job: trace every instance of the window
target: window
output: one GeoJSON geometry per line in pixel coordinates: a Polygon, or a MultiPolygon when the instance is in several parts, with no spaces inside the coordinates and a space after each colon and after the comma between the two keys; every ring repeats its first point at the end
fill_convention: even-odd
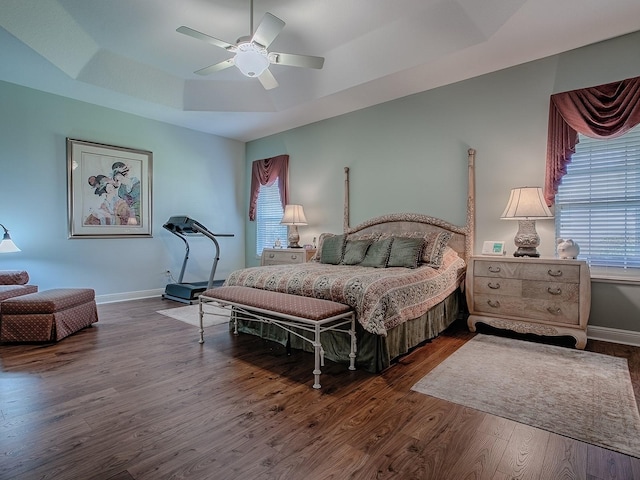
{"type": "Polygon", "coordinates": [[[593,271],[607,276],[628,275],[640,278],[640,124],[619,138],[611,139],[594,139],[581,135],[558,190],[555,206],[556,234],[558,238],[571,238],[580,245],[580,257],[588,261],[593,271]]]}
{"type": "Polygon", "coordinates": [[[256,255],[261,256],[263,248],[272,248],[277,238],[286,246],[287,242],[287,226],[279,224],[283,215],[283,211],[277,179],[269,186],[261,184],[258,196],[256,212],[257,233],[256,238],[256,255]]]}

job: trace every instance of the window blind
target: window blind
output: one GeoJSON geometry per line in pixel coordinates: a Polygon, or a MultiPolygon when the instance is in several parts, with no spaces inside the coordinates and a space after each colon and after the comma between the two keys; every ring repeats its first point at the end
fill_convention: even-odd
{"type": "Polygon", "coordinates": [[[287,226],[280,224],[283,213],[277,179],[271,186],[261,185],[259,192],[257,203],[256,218],[257,228],[256,255],[261,256],[263,248],[273,248],[276,239],[279,239],[284,247],[287,245],[287,226]]]}
{"type": "Polygon", "coordinates": [[[574,239],[580,245],[580,257],[588,261],[591,266],[606,272],[624,271],[640,278],[640,125],[623,135],[614,139],[594,139],[581,135],[556,197],[555,213],[557,237],[574,239]]]}

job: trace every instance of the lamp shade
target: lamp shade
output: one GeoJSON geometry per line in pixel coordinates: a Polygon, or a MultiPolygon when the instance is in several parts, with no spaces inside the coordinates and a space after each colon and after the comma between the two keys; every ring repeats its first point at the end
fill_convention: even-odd
{"type": "Polygon", "coordinates": [[[3,240],[0,243],[0,253],[8,253],[17,252],[21,251],[15,244],[12,240],[9,234],[8,229],[1,224],[0,225],[4,230],[3,240]]]}
{"type": "Polygon", "coordinates": [[[519,220],[523,219],[532,220],[553,218],[553,215],[546,205],[541,187],[522,187],[512,189],[508,203],[500,219],[512,219],[519,220]]]}
{"type": "Polygon", "coordinates": [[[285,206],[284,214],[281,221],[281,224],[286,225],[307,225],[307,219],[306,219],[302,205],[297,205],[294,204],[290,205],[285,206]]]}

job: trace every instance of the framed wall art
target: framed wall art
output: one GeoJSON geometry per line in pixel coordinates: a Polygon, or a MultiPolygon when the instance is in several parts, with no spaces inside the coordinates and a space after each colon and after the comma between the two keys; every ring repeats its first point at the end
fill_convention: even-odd
{"type": "Polygon", "coordinates": [[[68,206],[69,238],[152,237],[151,215],[152,209],[152,153],[147,151],[108,145],[67,138],[68,206]]]}

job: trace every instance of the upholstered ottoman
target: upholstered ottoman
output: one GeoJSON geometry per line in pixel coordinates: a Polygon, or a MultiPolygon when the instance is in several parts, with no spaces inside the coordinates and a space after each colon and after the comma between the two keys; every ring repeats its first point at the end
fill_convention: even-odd
{"type": "Polygon", "coordinates": [[[98,321],[94,289],[62,288],[33,293],[5,300],[0,303],[0,342],[37,342],[58,341],[67,336],[98,321]]]}

